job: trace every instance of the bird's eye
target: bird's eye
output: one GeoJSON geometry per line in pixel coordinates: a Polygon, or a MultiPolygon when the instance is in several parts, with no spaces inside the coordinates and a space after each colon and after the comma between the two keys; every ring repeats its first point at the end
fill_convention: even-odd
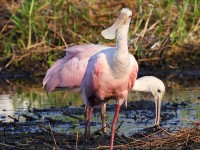
{"type": "Polygon", "coordinates": [[[159,88],[157,91],[159,94],[161,92],[159,88]]]}

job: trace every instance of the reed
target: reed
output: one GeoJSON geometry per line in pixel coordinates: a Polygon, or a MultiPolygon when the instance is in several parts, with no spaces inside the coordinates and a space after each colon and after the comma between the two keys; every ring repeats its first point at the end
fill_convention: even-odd
{"type": "MultiPolygon", "coordinates": [[[[31,0],[33,1],[5,2],[7,5],[1,5],[2,9],[9,12],[2,20],[0,39],[2,46],[2,50],[0,53],[2,57],[11,61],[10,65],[18,61],[23,61],[31,56],[35,55],[35,58],[41,57],[41,53],[46,53],[48,62],[50,66],[56,58],[50,51],[63,48],[74,44],[91,43],[97,43],[113,45],[114,41],[109,42],[102,38],[100,34],[101,30],[110,25],[117,15],[117,12],[123,7],[130,7],[134,12],[129,36],[130,38],[130,46],[138,56],[143,57],[143,50],[148,53],[147,49],[164,49],[164,47],[175,45],[180,47],[186,43],[199,43],[200,39],[199,40],[200,35],[199,31],[200,27],[200,2],[197,0],[182,0],[184,1],[168,0],[160,1],[156,0],[146,1],[142,0],[125,2],[112,0],[108,2],[104,1],[85,1],[71,0],[67,1],[61,0],[56,1],[50,0],[31,0]]],[[[8,64],[4,62],[4,66],[8,66],[8,64]]]]}

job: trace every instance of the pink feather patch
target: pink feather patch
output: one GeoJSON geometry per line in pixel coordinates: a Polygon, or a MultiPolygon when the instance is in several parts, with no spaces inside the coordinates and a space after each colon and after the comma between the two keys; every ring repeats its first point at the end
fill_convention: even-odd
{"type": "Polygon", "coordinates": [[[92,75],[93,81],[93,86],[94,90],[98,89],[99,83],[98,83],[101,77],[101,76],[103,69],[103,65],[97,61],[97,62],[94,67],[94,70],[92,75]]]}
{"type": "Polygon", "coordinates": [[[128,90],[130,91],[132,88],[135,82],[136,78],[137,78],[138,68],[134,67],[131,74],[130,73],[130,77],[128,85],[128,90]]]}

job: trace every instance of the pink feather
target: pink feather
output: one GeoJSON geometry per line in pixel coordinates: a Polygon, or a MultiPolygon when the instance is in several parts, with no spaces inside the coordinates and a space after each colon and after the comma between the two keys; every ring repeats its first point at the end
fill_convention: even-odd
{"type": "Polygon", "coordinates": [[[83,77],[88,63],[89,58],[93,55],[102,50],[105,49],[109,48],[108,46],[100,45],[89,44],[85,44],[83,45],[78,45],[70,47],[66,49],[66,56],[56,61],[54,65],[48,70],[44,79],[43,80],[43,85],[46,89],[48,93],[49,92],[56,90],[56,88],[68,88],[79,87],[81,83],[83,77]]]}

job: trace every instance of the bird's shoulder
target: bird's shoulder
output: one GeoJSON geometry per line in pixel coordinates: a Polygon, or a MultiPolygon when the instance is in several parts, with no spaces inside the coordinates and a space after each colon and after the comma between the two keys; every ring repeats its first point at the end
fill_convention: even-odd
{"type": "Polygon", "coordinates": [[[93,55],[89,60],[90,63],[90,61],[93,62],[104,61],[110,58],[111,57],[113,57],[114,48],[110,47],[110,48],[103,50],[93,55]]]}
{"type": "Polygon", "coordinates": [[[88,62],[89,66],[91,64],[93,64],[97,62],[101,61],[105,58],[105,54],[101,53],[97,52],[99,53],[97,53],[91,57],[90,58],[88,62]]]}

